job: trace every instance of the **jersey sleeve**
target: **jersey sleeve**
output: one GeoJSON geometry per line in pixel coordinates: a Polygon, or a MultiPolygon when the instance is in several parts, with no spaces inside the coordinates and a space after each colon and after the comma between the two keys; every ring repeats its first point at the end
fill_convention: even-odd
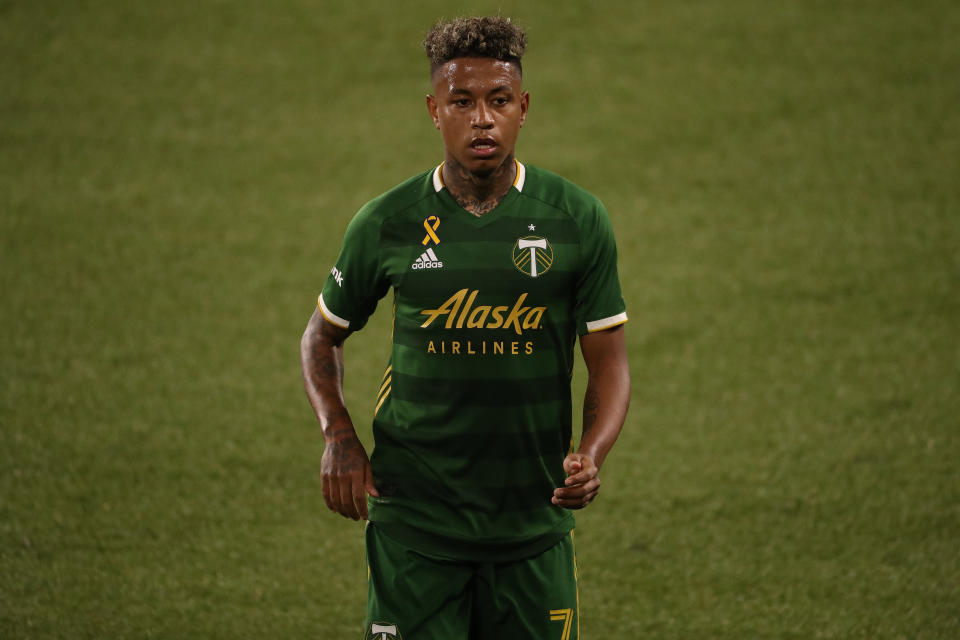
{"type": "Polygon", "coordinates": [[[361,329],[375,309],[378,301],[385,295],[390,286],[382,270],[380,247],[380,221],[369,205],[358,212],[347,227],[337,261],[331,269],[318,300],[318,307],[327,321],[339,327],[353,331],[361,329]]]}
{"type": "Polygon", "coordinates": [[[574,312],[578,334],[581,335],[614,327],[628,321],[617,269],[617,250],[612,226],[605,208],[599,201],[595,201],[595,208],[583,219],[581,231],[581,269],[577,283],[574,312]]]}

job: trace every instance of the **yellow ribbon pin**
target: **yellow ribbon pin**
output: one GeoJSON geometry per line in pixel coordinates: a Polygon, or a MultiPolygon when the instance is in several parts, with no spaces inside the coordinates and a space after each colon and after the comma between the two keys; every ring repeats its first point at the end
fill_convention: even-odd
{"type": "Polygon", "coordinates": [[[431,240],[436,244],[440,244],[440,240],[435,232],[441,222],[438,216],[430,216],[424,220],[423,225],[427,233],[427,235],[423,238],[422,243],[425,247],[431,240]]]}

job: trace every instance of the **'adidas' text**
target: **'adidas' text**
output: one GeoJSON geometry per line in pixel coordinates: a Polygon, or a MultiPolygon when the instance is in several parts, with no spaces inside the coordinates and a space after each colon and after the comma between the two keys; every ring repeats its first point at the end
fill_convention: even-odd
{"type": "Polygon", "coordinates": [[[419,256],[415,262],[411,265],[412,269],[438,269],[443,267],[443,262],[439,260],[432,248],[429,248],[419,256]]]}

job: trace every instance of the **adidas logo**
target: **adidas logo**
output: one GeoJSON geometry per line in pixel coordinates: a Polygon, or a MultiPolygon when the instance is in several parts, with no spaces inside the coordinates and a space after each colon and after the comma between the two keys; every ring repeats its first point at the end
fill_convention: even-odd
{"type": "Polygon", "coordinates": [[[443,262],[439,260],[432,248],[428,248],[425,252],[422,253],[412,265],[412,269],[438,269],[443,267],[443,262]]]}

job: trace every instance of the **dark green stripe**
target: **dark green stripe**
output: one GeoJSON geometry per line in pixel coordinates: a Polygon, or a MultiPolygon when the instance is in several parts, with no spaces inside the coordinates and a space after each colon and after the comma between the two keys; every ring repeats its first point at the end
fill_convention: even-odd
{"type": "Polygon", "coordinates": [[[473,380],[417,377],[393,371],[392,375],[392,394],[396,399],[414,401],[425,404],[464,407],[496,405],[507,407],[548,403],[566,399],[569,395],[569,380],[564,374],[526,379],[479,379],[473,380]]]}
{"type": "Polygon", "coordinates": [[[553,507],[550,502],[555,484],[548,481],[531,484],[507,483],[502,486],[479,486],[475,483],[469,482],[440,484],[425,477],[411,474],[406,475],[383,473],[378,472],[375,478],[377,488],[383,497],[398,500],[413,498],[426,504],[437,503],[445,505],[447,509],[467,509],[479,512],[502,514],[508,512],[528,512],[534,509],[541,509],[548,513],[553,507]]]}
{"type": "MultiPolygon", "coordinates": [[[[510,354],[510,344],[515,341],[519,342],[520,354],[524,354],[526,342],[532,343],[534,354],[543,355],[547,351],[554,351],[555,347],[559,347],[550,334],[560,332],[564,335],[573,335],[574,325],[568,322],[558,327],[549,326],[542,330],[526,330],[519,336],[512,330],[482,330],[476,329],[468,330],[444,329],[442,324],[437,328],[424,329],[419,326],[402,326],[398,323],[394,336],[394,343],[426,353],[430,340],[434,341],[434,345],[440,356],[439,342],[443,341],[448,345],[453,342],[460,342],[461,350],[460,357],[499,357],[510,354]],[[505,354],[494,353],[494,342],[503,343],[505,354]],[[478,353],[474,354],[467,354],[468,344],[478,353]],[[482,342],[486,342],[486,353],[483,352],[482,342]]],[[[454,357],[458,356],[451,352],[445,354],[454,357]]]]}
{"type": "Polygon", "coordinates": [[[461,269],[445,268],[437,270],[411,270],[404,274],[402,292],[398,297],[398,303],[408,303],[412,299],[418,300],[417,305],[424,299],[436,300],[438,305],[462,288],[475,289],[480,291],[474,305],[495,304],[512,306],[521,292],[527,292],[529,302],[524,302],[528,306],[532,304],[539,306],[561,302],[565,305],[572,297],[571,291],[579,274],[571,269],[568,264],[555,262],[553,267],[543,276],[533,278],[512,266],[511,259],[507,253],[500,268],[490,268],[489,261],[477,268],[461,269]]]}
{"type": "MultiPolygon", "coordinates": [[[[452,430],[445,424],[412,428],[392,424],[378,417],[373,425],[377,446],[386,445],[381,451],[381,460],[390,460],[388,450],[396,447],[397,455],[404,456],[404,450],[457,460],[478,459],[502,460],[512,465],[517,461],[555,454],[561,457],[567,453],[570,443],[570,429],[562,429],[560,425],[569,423],[564,416],[558,415],[540,430],[533,430],[526,417],[495,407],[480,414],[487,420],[474,420],[483,426],[482,432],[466,433],[461,429],[452,430]]],[[[403,460],[400,464],[408,464],[410,460],[403,460]]]]}
{"type": "Polygon", "coordinates": [[[481,229],[458,221],[456,217],[439,211],[431,213],[428,208],[423,209],[421,219],[391,219],[385,222],[381,231],[381,246],[386,247],[403,246],[421,242],[427,234],[422,222],[430,215],[441,214],[440,225],[435,232],[440,239],[440,247],[463,242],[501,242],[511,246],[517,239],[529,235],[545,236],[552,244],[578,244],[580,237],[579,229],[570,217],[543,216],[542,207],[524,207],[524,210],[499,219],[488,226],[481,229]],[[527,230],[527,225],[532,223],[536,227],[534,231],[527,230]]]}

